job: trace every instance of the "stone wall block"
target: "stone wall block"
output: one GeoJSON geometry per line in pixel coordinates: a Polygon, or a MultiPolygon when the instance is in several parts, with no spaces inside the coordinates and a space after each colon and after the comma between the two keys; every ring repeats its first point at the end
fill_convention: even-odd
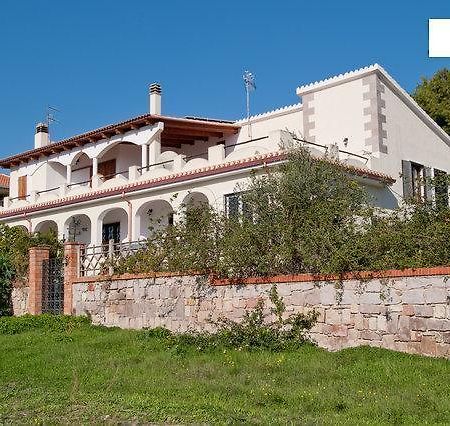
{"type": "Polygon", "coordinates": [[[423,304],[425,303],[424,290],[420,289],[414,289],[410,290],[408,289],[403,295],[403,303],[412,304],[423,304]]]}
{"type": "Polygon", "coordinates": [[[438,304],[442,303],[443,304],[447,303],[447,297],[450,296],[450,292],[447,289],[443,288],[430,288],[425,291],[425,299],[426,303],[434,304],[438,304]]]}
{"type": "Polygon", "coordinates": [[[323,305],[332,305],[336,304],[337,300],[336,295],[336,291],[335,287],[329,284],[321,287],[319,291],[320,293],[320,303],[323,305]]]}

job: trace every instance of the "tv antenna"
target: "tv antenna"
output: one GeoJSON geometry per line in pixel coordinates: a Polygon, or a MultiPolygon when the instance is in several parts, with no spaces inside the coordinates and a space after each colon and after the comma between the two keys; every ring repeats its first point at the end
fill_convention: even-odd
{"type": "Polygon", "coordinates": [[[254,74],[247,70],[246,70],[243,75],[244,85],[245,83],[246,95],[246,101],[247,115],[248,131],[248,135],[251,140],[250,112],[250,92],[254,90],[256,90],[255,78],[254,74]]]}
{"type": "Polygon", "coordinates": [[[54,107],[53,106],[47,105],[47,109],[46,113],[45,122],[47,126],[49,131],[49,136],[50,134],[50,128],[53,123],[56,123],[61,124],[61,122],[55,117],[56,113],[60,112],[61,111],[54,107]]]}

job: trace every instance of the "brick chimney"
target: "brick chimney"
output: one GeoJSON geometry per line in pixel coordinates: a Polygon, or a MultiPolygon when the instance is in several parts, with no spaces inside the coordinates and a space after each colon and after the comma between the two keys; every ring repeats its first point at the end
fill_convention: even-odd
{"type": "Polygon", "coordinates": [[[152,83],[149,87],[149,108],[150,114],[159,115],[161,115],[161,88],[160,84],[156,83],[152,83]]]}
{"type": "Polygon", "coordinates": [[[50,143],[48,131],[48,127],[46,124],[42,123],[38,123],[36,126],[34,145],[35,148],[40,148],[49,145],[50,143]]]}

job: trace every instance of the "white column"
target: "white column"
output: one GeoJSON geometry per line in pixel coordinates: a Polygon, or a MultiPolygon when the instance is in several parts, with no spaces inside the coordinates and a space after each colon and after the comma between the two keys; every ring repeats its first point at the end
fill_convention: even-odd
{"type": "Polygon", "coordinates": [[[143,173],[148,170],[148,146],[149,145],[145,144],[141,146],[142,154],[142,158],[141,165],[142,169],[141,173],[143,173]]]}
{"type": "Polygon", "coordinates": [[[70,164],[69,163],[66,167],[66,184],[69,185],[71,184],[72,172],[72,168],[70,164]]]}
{"type": "Polygon", "coordinates": [[[161,154],[161,142],[159,136],[157,136],[150,142],[149,149],[149,164],[152,165],[157,163],[161,154]]]}
{"type": "Polygon", "coordinates": [[[98,158],[96,157],[93,158],[92,168],[92,172],[93,176],[97,175],[98,173],[98,158]]]}

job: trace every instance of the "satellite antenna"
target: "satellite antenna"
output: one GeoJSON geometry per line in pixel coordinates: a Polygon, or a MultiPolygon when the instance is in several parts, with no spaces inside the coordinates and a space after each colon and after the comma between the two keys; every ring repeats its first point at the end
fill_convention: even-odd
{"type": "Polygon", "coordinates": [[[243,78],[245,86],[246,92],[246,99],[247,115],[248,131],[248,135],[250,139],[251,137],[250,114],[250,91],[256,90],[255,78],[254,74],[247,70],[244,73],[243,78]]]}

